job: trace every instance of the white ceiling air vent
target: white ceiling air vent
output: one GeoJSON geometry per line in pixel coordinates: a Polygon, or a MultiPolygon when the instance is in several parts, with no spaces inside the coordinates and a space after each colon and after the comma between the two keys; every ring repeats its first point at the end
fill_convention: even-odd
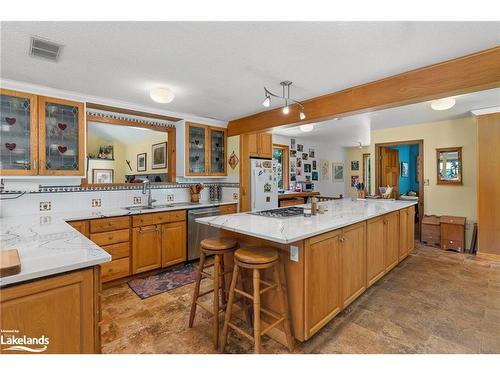
{"type": "Polygon", "coordinates": [[[30,48],[30,56],[35,57],[41,58],[52,61],[56,62],[58,59],[62,45],[44,39],[33,37],[31,37],[30,48]]]}

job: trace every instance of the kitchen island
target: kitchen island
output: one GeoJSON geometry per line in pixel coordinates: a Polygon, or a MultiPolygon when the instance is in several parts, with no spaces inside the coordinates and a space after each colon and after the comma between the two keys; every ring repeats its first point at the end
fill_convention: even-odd
{"type": "MultiPolygon", "coordinates": [[[[300,341],[305,341],[311,337],[366,290],[403,260],[414,248],[414,202],[402,201],[362,200],[343,199],[325,202],[327,212],[310,217],[298,216],[286,218],[265,217],[248,213],[243,213],[198,219],[198,222],[219,228],[224,236],[238,239],[240,246],[272,246],[280,251],[280,260],[285,267],[286,280],[282,280],[286,285],[289,309],[294,337],[300,341]]],[[[276,310],[277,299],[274,292],[270,292],[261,302],[276,310]]],[[[275,329],[270,331],[275,339],[284,343],[284,335],[281,330],[275,329]]],[[[226,262],[231,263],[230,254],[226,262]]]]}

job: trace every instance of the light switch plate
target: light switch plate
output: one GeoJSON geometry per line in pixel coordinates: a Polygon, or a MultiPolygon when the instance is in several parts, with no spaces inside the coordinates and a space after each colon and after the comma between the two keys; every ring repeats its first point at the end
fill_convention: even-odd
{"type": "Polygon", "coordinates": [[[237,192],[233,192],[232,196],[234,201],[238,200],[238,196],[239,196],[237,192]]]}
{"type": "Polygon", "coordinates": [[[141,204],[142,202],[142,197],[138,196],[140,197],[133,197],[133,204],[141,204]]]}
{"type": "Polygon", "coordinates": [[[167,194],[167,202],[174,202],[174,194],[167,194]]]}
{"type": "Polygon", "coordinates": [[[92,207],[101,207],[101,199],[92,199],[91,204],[92,207]]]}
{"type": "Polygon", "coordinates": [[[299,261],[299,250],[297,246],[290,246],[290,260],[297,262],[299,261]]]}
{"type": "Polygon", "coordinates": [[[429,186],[430,182],[429,183],[429,179],[424,179],[424,186],[429,186]]]}
{"type": "Polygon", "coordinates": [[[42,211],[50,211],[51,209],[51,201],[44,201],[39,203],[39,210],[42,211]]]}

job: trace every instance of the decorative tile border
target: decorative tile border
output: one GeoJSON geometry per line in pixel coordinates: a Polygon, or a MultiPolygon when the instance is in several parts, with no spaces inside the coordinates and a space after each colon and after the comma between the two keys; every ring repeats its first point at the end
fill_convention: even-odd
{"type": "MultiPolygon", "coordinates": [[[[130,186],[72,186],[48,186],[40,185],[37,192],[36,190],[25,192],[30,194],[35,193],[59,193],[76,192],[99,191],[112,191],[135,190],[142,190],[142,186],[138,185],[130,186]]],[[[151,189],[175,189],[188,188],[195,183],[167,183],[163,184],[151,185],[151,189]]],[[[212,186],[218,186],[232,188],[239,188],[239,183],[230,183],[223,182],[219,183],[203,183],[203,185],[207,187],[212,186]]],[[[17,194],[25,193],[22,191],[1,191],[0,195],[17,194]]]]}
{"type": "Polygon", "coordinates": [[[155,119],[146,117],[131,115],[115,112],[106,111],[97,109],[87,108],[86,110],[86,114],[95,116],[117,120],[124,120],[141,124],[152,125],[166,127],[171,128],[175,127],[176,121],[171,121],[155,119]]]}

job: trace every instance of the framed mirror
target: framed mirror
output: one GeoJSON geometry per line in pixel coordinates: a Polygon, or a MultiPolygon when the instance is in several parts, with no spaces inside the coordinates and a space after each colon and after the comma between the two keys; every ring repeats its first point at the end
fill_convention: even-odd
{"type": "Polygon", "coordinates": [[[448,148],[442,148],[436,149],[437,155],[437,184],[450,185],[462,185],[463,183],[462,177],[463,173],[462,151],[462,147],[452,147],[448,148]]]}

